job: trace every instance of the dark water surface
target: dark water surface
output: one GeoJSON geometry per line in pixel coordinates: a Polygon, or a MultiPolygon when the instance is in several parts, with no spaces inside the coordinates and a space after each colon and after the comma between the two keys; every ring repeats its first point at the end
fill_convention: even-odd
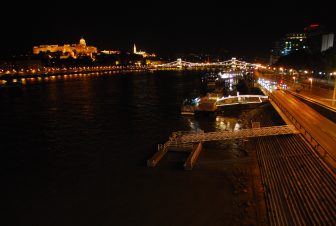
{"type": "Polygon", "coordinates": [[[187,72],[171,71],[169,72],[148,72],[91,76],[68,79],[62,78],[27,85],[21,88],[5,89],[0,90],[1,172],[2,186],[5,190],[3,202],[6,217],[0,225],[34,225],[38,226],[69,225],[222,225],[233,216],[227,215],[227,199],[223,194],[227,192],[226,175],[217,171],[184,171],[182,166],[186,156],[170,154],[157,168],[147,168],[145,161],[155,153],[157,144],[167,140],[171,132],[179,130],[188,130],[198,127],[207,131],[237,127],[235,118],[224,118],[197,120],[193,117],[180,116],[180,105],[185,97],[200,86],[202,72],[187,72]]]}

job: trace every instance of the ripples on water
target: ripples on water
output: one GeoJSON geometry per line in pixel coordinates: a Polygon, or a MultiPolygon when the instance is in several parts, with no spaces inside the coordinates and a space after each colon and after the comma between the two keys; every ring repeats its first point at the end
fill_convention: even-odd
{"type": "Polygon", "coordinates": [[[27,80],[22,88],[0,90],[0,126],[1,132],[2,172],[7,191],[9,216],[16,220],[12,225],[70,225],[75,218],[75,225],[97,225],[98,219],[108,219],[110,215],[105,215],[105,209],[119,209],[120,218],[124,217],[123,206],[133,206],[139,197],[134,189],[139,189],[140,198],[138,206],[141,207],[141,203],[150,198],[153,191],[147,186],[146,191],[140,188],[147,183],[156,183],[149,172],[145,161],[156,151],[156,144],[165,142],[173,131],[200,128],[206,131],[238,129],[237,119],[233,117],[201,118],[180,115],[180,106],[184,98],[201,86],[201,72],[159,71],[157,72],[88,74],[60,76],[51,77],[47,80],[39,79],[27,80]],[[121,206],[113,207],[114,203],[121,206]]]}

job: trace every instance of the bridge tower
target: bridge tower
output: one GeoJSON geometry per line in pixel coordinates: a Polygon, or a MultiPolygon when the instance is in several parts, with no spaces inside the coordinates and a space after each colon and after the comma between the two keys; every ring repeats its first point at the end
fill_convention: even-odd
{"type": "Polygon", "coordinates": [[[232,58],[232,60],[231,67],[235,69],[237,65],[236,66],[237,63],[236,58],[232,58]]]}
{"type": "Polygon", "coordinates": [[[178,68],[182,68],[182,60],[183,59],[179,58],[177,60],[177,66],[178,68]]]}
{"type": "Polygon", "coordinates": [[[136,54],[137,52],[135,42],[133,48],[133,53],[136,54]]]}

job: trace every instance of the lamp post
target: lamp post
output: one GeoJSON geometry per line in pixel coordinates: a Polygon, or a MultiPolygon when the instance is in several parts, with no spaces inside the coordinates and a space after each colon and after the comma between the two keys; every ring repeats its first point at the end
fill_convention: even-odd
{"type": "Polygon", "coordinates": [[[309,78],[310,84],[310,90],[312,93],[312,84],[313,78],[309,78]]]}
{"type": "Polygon", "coordinates": [[[335,106],[336,96],[336,76],[334,76],[334,89],[333,93],[332,106],[335,106]]]}
{"type": "Polygon", "coordinates": [[[295,81],[296,77],[295,76],[291,77],[293,78],[293,87],[295,90],[295,81]]]}
{"type": "MultiPolygon", "coordinates": [[[[281,72],[280,74],[280,78],[282,81],[284,73],[284,69],[281,67],[279,68],[281,72]]],[[[278,81],[277,80],[277,82],[278,82],[278,81]]]]}

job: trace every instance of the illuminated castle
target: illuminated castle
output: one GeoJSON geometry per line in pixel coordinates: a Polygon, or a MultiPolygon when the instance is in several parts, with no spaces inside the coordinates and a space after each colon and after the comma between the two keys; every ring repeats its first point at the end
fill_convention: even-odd
{"type": "Polygon", "coordinates": [[[62,58],[66,58],[70,56],[74,58],[76,58],[79,56],[90,56],[92,59],[97,52],[97,48],[93,46],[87,46],[84,38],[80,38],[79,44],[66,44],[62,46],[56,45],[46,45],[34,46],[33,49],[33,54],[38,54],[42,52],[46,53],[48,52],[53,53],[60,52],[64,55],[60,57],[62,58]]]}
{"type": "Polygon", "coordinates": [[[144,58],[149,57],[156,57],[156,54],[154,53],[150,54],[145,52],[146,51],[140,51],[142,50],[138,51],[137,52],[136,46],[134,43],[133,49],[133,53],[138,55],[142,55],[144,58]]]}

